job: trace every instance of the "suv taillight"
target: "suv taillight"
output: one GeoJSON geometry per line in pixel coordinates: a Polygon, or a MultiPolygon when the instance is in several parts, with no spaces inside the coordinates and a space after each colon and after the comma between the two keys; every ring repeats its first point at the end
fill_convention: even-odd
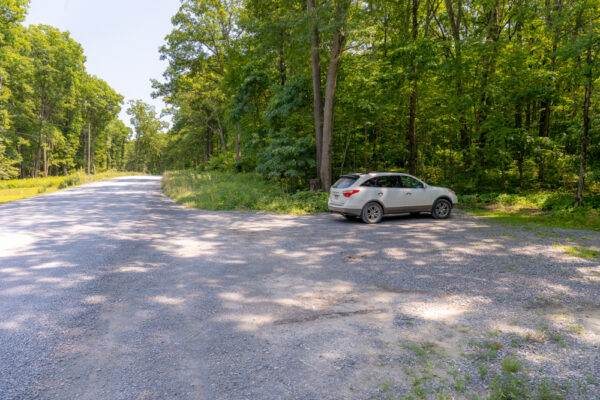
{"type": "Polygon", "coordinates": [[[343,191],[343,196],[348,198],[352,196],[352,195],[357,193],[361,191],[359,190],[346,190],[348,191],[343,191]]]}

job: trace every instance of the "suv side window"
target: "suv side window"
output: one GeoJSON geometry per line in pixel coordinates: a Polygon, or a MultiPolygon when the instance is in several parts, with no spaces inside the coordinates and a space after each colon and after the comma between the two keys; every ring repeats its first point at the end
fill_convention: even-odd
{"type": "Polygon", "coordinates": [[[378,179],[380,179],[376,177],[368,180],[361,184],[361,186],[366,187],[380,187],[378,183],[378,179]]]}
{"type": "Polygon", "coordinates": [[[397,177],[395,176],[383,176],[379,177],[379,183],[380,187],[391,188],[395,188],[399,187],[398,184],[397,177]]]}
{"type": "Polygon", "coordinates": [[[419,188],[423,188],[423,184],[415,179],[411,177],[407,176],[400,176],[401,183],[401,187],[406,188],[414,189],[419,188]]]}
{"type": "Polygon", "coordinates": [[[398,181],[397,176],[379,176],[371,179],[360,185],[366,187],[390,188],[396,188],[400,187],[398,181]]]}

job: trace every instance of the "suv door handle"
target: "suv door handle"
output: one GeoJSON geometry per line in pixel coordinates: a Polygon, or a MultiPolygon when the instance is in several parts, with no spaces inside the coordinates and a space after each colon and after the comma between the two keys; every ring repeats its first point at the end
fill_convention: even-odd
{"type": "Polygon", "coordinates": [[[406,192],[406,195],[412,195],[412,192],[406,192]]]}

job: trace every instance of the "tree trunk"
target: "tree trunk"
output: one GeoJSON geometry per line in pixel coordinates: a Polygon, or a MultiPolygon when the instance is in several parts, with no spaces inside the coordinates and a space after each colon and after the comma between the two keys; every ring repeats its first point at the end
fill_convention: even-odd
{"type": "MultiPolygon", "coordinates": [[[[43,148],[43,167],[44,177],[47,177],[48,175],[48,160],[47,147],[47,143],[44,143],[43,148]]],[[[46,140],[43,141],[46,142],[46,140]]]]}
{"type": "MultiPolygon", "coordinates": [[[[316,144],[316,153],[317,175],[320,179],[321,173],[321,160],[322,154],[323,132],[324,119],[323,108],[323,99],[321,83],[321,78],[320,55],[319,49],[320,45],[320,34],[316,22],[316,17],[312,16],[313,25],[312,30],[311,53],[311,61],[313,88],[314,108],[314,121],[316,144]]],[[[307,0],[307,11],[310,13],[315,13],[315,9],[314,0],[307,0]]]]}
{"type": "Polygon", "coordinates": [[[87,174],[90,175],[91,173],[91,120],[88,121],[87,143],[87,174]]]}
{"type": "Polygon", "coordinates": [[[92,171],[94,175],[96,174],[95,157],[95,141],[92,137],[92,141],[91,160],[91,165],[92,171]]]}
{"type": "Polygon", "coordinates": [[[241,153],[240,144],[241,136],[239,132],[238,132],[236,136],[236,157],[237,163],[240,163],[241,161],[241,153]]]}
{"type": "Polygon", "coordinates": [[[539,137],[548,137],[549,135],[550,118],[551,110],[551,105],[550,101],[546,100],[541,100],[540,111],[539,134],[538,132],[539,137]]]}
{"type": "Polygon", "coordinates": [[[285,61],[285,51],[283,43],[284,43],[284,32],[282,31],[281,30],[280,34],[282,42],[279,52],[278,68],[280,76],[280,82],[281,86],[285,86],[287,78],[287,69],[285,61]]]}
{"type": "Polygon", "coordinates": [[[222,148],[222,152],[224,156],[226,153],[226,149],[224,133],[220,118],[217,112],[215,112],[216,119],[218,124],[218,132],[221,142],[222,148]]]}
{"type": "MultiPolygon", "coordinates": [[[[416,176],[417,164],[417,145],[416,124],[417,98],[418,92],[417,71],[417,67],[413,59],[412,75],[411,78],[411,86],[409,112],[409,128],[408,132],[409,146],[409,173],[416,176]]],[[[418,7],[419,5],[418,0],[412,0],[412,25],[411,36],[413,45],[416,45],[418,34],[418,7]]]]}
{"type": "Polygon", "coordinates": [[[488,29],[485,42],[490,44],[492,48],[491,53],[484,56],[483,61],[483,71],[481,88],[482,92],[479,111],[477,113],[477,127],[479,135],[478,143],[479,163],[479,168],[478,179],[480,184],[482,184],[482,180],[485,174],[486,160],[484,149],[487,145],[487,131],[481,128],[487,119],[489,111],[492,105],[491,95],[487,93],[488,89],[489,80],[495,73],[496,54],[498,50],[497,45],[502,28],[502,26],[499,22],[501,6],[499,0],[496,0],[493,5],[489,13],[488,22],[488,29]]]}
{"type": "Polygon", "coordinates": [[[204,131],[206,132],[203,134],[202,146],[203,154],[203,165],[205,168],[209,158],[208,149],[208,131],[204,131]]]}
{"type": "Polygon", "coordinates": [[[519,175],[519,185],[520,189],[523,189],[524,187],[523,173],[523,169],[524,157],[521,155],[520,155],[517,160],[519,175]]]}
{"type": "Polygon", "coordinates": [[[33,174],[32,175],[34,178],[39,176],[40,163],[42,146],[42,136],[44,120],[41,117],[38,135],[38,143],[37,152],[34,164],[33,174]]]}
{"type": "MultiPolygon", "coordinates": [[[[446,9],[451,27],[455,50],[455,63],[458,68],[458,72],[455,77],[456,81],[456,93],[458,98],[461,100],[464,94],[462,66],[462,45],[461,41],[460,30],[462,11],[462,1],[458,0],[458,16],[455,15],[453,7],[452,0],[445,0],[446,9]]],[[[471,166],[470,151],[470,139],[469,132],[465,115],[465,110],[461,108],[459,114],[459,124],[460,150],[462,154],[464,163],[467,168],[471,166]]]]}
{"type": "Polygon", "coordinates": [[[417,94],[417,88],[418,90],[416,79],[413,79],[411,86],[410,100],[409,121],[409,132],[408,136],[409,140],[409,148],[410,152],[409,157],[409,173],[416,176],[417,156],[417,146],[416,123],[417,94]]]}
{"type": "Polygon", "coordinates": [[[575,206],[579,207],[583,205],[583,195],[585,180],[587,153],[587,149],[589,142],[589,137],[590,121],[589,112],[591,104],[591,96],[593,80],[592,79],[592,53],[591,44],[589,42],[587,52],[587,60],[588,72],[586,73],[587,83],[585,89],[585,96],[583,114],[583,134],[581,148],[580,169],[575,206]]]}
{"type": "Polygon", "coordinates": [[[124,169],[124,162],[125,158],[124,157],[125,149],[126,139],[124,139],[122,140],[121,149],[121,157],[119,163],[119,167],[120,169],[124,169]]]}
{"type": "MultiPolygon", "coordinates": [[[[550,8],[550,0],[545,0],[545,7],[547,12],[545,20],[546,26],[548,33],[553,32],[552,41],[552,48],[550,51],[546,50],[546,52],[549,56],[551,61],[550,71],[554,73],[556,61],[556,52],[558,45],[558,41],[560,37],[560,24],[555,24],[554,19],[554,13],[559,13],[562,9],[562,0],[555,0],[551,11],[550,8]]],[[[538,134],[539,137],[549,137],[550,124],[551,120],[552,100],[545,99],[540,102],[540,116],[538,134]]],[[[543,155],[539,163],[538,180],[543,181],[545,177],[545,159],[543,155]]]]}
{"type": "Polygon", "coordinates": [[[350,140],[351,130],[350,128],[348,131],[345,149],[343,158],[341,163],[340,170],[340,175],[344,174],[343,173],[344,168],[348,152],[350,140]]]}
{"type": "Polygon", "coordinates": [[[345,23],[347,9],[349,5],[346,0],[339,0],[336,9],[336,23],[339,25],[333,35],[330,59],[327,74],[323,126],[323,137],[321,159],[321,172],[320,176],[322,189],[327,192],[331,186],[332,166],[332,143],[334,116],[335,93],[337,84],[337,79],[341,57],[345,41],[344,21],[345,23]]]}

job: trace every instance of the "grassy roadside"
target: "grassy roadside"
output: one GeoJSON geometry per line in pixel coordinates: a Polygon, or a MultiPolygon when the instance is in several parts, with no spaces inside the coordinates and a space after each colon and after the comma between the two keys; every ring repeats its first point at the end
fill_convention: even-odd
{"type": "Polygon", "coordinates": [[[582,229],[600,231],[600,195],[588,195],[585,199],[585,206],[577,208],[573,207],[573,194],[555,191],[539,191],[514,194],[499,193],[499,192],[474,195],[459,196],[459,207],[475,215],[486,217],[503,224],[516,225],[532,225],[571,229],[582,229]]]}
{"type": "MultiPolygon", "coordinates": [[[[247,173],[215,172],[196,173],[188,171],[173,171],[165,173],[162,182],[164,193],[181,204],[207,210],[247,210],[297,214],[303,214],[327,211],[327,194],[304,191],[289,193],[276,184],[262,179],[260,175],[247,173]]],[[[574,208],[572,193],[566,193],[547,191],[538,191],[518,194],[508,194],[500,192],[472,195],[459,196],[459,207],[471,213],[500,223],[516,225],[533,225],[573,229],[583,229],[600,231],[600,195],[586,196],[586,207],[574,208]]]]}
{"type": "Polygon", "coordinates": [[[294,214],[306,214],[327,211],[327,194],[304,191],[293,193],[288,192],[275,183],[266,181],[256,174],[246,173],[214,172],[206,172],[197,174],[189,171],[174,171],[163,174],[162,186],[164,193],[182,205],[208,210],[242,210],[263,211],[294,214]]]}
{"type": "Polygon", "coordinates": [[[39,178],[23,179],[19,179],[0,181],[0,203],[7,202],[52,192],[69,187],[97,181],[99,181],[132,174],[127,172],[108,171],[93,175],[86,175],[83,171],[79,171],[67,176],[55,176],[39,178]]]}

